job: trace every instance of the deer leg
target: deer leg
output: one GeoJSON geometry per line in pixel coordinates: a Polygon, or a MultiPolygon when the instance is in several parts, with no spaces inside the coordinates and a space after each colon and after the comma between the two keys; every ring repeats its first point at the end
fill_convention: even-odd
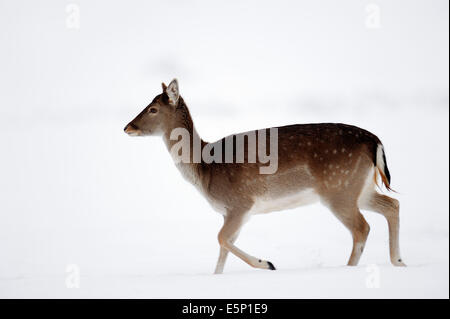
{"type": "Polygon", "coordinates": [[[396,266],[407,266],[403,262],[400,256],[399,239],[399,203],[396,199],[374,192],[363,204],[361,208],[376,212],[382,214],[386,219],[388,223],[389,234],[389,238],[390,254],[391,263],[396,266]]]}
{"type": "Polygon", "coordinates": [[[221,246],[220,249],[219,257],[218,259],[214,273],[215,274],[222,274],[223,272],[224,267],[228,254],[228,250],[227,250],[221,246]]]}
{"type": "Polygon", "coordinates": [[[352,235],[353,241],[353,245],[352,252],[347,265],[350,266],[356,266],[359,261],[365,246],[366,241],[370,230],[370,227],[359,210],[356,205],[343,205],[339,200],[337,204],[331,205],[331,209],[336,216],[346,227],[350,231],[352,235]]]}
{"type": "MultiPolygon", "coordinates": [[[[275,268],[271,262],[260,259],[250,255],[241,250],[234,245],[234,240],[239,231],[244,224],[246,215],[243,213],[229,212],[225,219],[224,224],[218,235],[218,240],[221,247],[221,256],[219,256],[219,260],[226,258],[226,255],[222,255],[222,248],[232,253],[254,268],[258,268],[265,269],[275,270],[275,268]]],[[[219,270],[221,270],[219,263],[218,265],[219,270]]]]}
{"type": "MultiPolygon", "coordinates": [[[[223,247],[221,245],[220,247],[220,252],[218,260],[216,266],[214,274],[222,274],[227,258],[229,251],[223,247]]],[[[239,230],[231,239],[231,243],[234,244],[239,234],[239,230]]]]}
{"type": "Polygon", "coordinates": [[[359,262],[361,256],[365,247],[365,245],[370,229],[369,225],[364,218],[362,214],[358,211],[353,221],[352,226],[353,247],[351,255],[347,265],[352,266],[356,266],[359,262]]]}

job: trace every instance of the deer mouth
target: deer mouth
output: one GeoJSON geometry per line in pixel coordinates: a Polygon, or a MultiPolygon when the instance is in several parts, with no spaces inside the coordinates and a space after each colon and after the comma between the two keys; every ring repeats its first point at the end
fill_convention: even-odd
{"type": "Polygon", "coordinates": [[[134,131],[130,132],[128,132],[126,133],[130,136],[140,136],[140,134],[141,136],[140,131],[134,131]]]}
{"type": "Polygon", "coordinates": [[[131,136],[138,136],[142,134],[141,130],[136,127],[136,126],[132,124],[128,124],[124,129],[124,132],[131,136]]]}

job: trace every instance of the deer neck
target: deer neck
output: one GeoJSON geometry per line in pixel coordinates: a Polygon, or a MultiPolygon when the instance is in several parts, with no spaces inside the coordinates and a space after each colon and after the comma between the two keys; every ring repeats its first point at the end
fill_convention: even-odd
{"type": "Polygon", "coordinates": [[[205,143],[200,137],[196,130],[189,111],[181,96],[179,103],[175,111],[175,115],[172,122],[167,126],[163,135],[163,139],[168,150],[171,154],[177,167],[185,179],[197,186],[200,186],[202,179],[202,171],[201,150],[205,143]],[[170,138],[175,129],[181,129],[188,133],[189,143],[188,145],[190,158],[188,162],[175,160],[174,155],[172,151],[175,145],[180,141],[179,136],[175,135],[175,139],[170,138]],[[198,144],[200,147],[200,154],[199,151],[198,144]]]}

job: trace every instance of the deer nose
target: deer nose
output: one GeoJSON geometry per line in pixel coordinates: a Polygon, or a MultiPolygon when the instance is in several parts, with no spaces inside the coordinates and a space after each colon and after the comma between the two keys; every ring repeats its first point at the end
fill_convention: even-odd
{"type": "Polygon", "coordinates": [[[138,127],[132,123],[129,123],[124,129],[125,132],[128,133],[131,131],[136,130],[138,130],[138,127]]]}

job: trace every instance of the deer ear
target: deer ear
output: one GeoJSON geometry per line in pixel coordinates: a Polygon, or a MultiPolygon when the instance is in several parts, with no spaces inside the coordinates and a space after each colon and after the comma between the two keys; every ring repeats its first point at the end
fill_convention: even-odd
{"type": "Polygon", "coordinates": [[[162,87],[163,93],[166,91],[167,87],[165,83],[163,81],[161,85],[163,86],[162,87]]]}
{"type": "Polygon", "coordinates": [[[166,90],[166,94],[168,95],[169,99],[169,103],[174,106],[178,103],[179,98],[179,94],[178,81],[175,79],[173,79],[170,83],[166,90]]]}

